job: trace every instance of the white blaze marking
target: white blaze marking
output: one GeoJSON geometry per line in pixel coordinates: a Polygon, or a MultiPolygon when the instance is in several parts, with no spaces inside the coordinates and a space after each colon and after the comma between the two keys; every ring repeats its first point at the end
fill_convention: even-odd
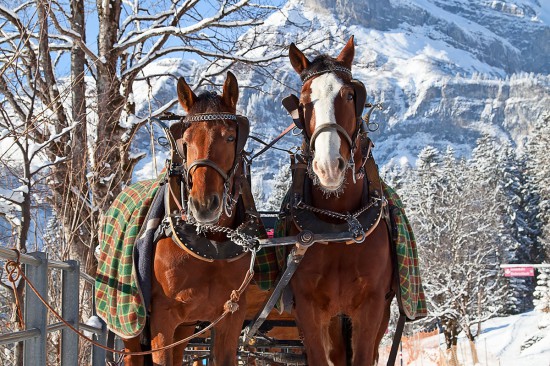
{"type": "MultiPolygon", "coordinates": [[[[344,83],[332,73],[320,75],[311,82],[311,99],[315,113],[316,128],[329,124],[336,124],[334,102],[344,83]]],[[[329,130],[319,134],[315,142],[315,160],[327,169],[331,167],[331,162],[336,161],[340,156],[340,138],[336,130],[329,130]]]]}

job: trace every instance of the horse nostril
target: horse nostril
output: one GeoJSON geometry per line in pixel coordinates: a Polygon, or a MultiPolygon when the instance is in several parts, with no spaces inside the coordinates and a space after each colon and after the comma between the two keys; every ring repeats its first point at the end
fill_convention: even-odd
{"type": "Polygon", "coordinates": [[[192,198],[193,197],[189,197],[188,200],[188,205],[189,207],[195,209],[193,210],[197,210],[198,207],[197,206],[195,202],[192,198]]]}
{"type": "Polygon", "coordinates": [[[209,210],[213,211],[217,209],[219,207],[220,203],[219,195],[217,194],[213,195],[212,196],[209,206],[209,210]]]}
{"type": "Polygon", "coordinates": [[[338,169],[339,171],[343,171],[345,169],[346,165],[346,163],[344,159],[342,158],[338,158],[338,169]]]}

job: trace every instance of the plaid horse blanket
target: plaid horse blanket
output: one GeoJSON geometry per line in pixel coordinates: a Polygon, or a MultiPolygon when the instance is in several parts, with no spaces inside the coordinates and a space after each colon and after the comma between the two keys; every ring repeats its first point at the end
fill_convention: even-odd
{"type": "Polygon", "coordinates": [[[96,310],[99,317],[103,319],[111,331],[123,338],[135,337],[141,333],[145,325],[151,290],[151,266],[153,254],[153,241],[154,233],[164,214],[163,194],[164,188],[159,192],[163,178],[162,174],[158,179],[142,181],[125,188],[117,197],[104,216],[100,236],[100,253],[95,285],[96,310]]]}
{"type": "Polygon", "coordinates": [[[394,190],[382,181],[384,195],[388,201],[390,210],[394,243],[396,249],[398,270],[399,274],[401,303],[400,307],[409,320],[417,320],[427,316],[427,310],[425,296],[422,285],[418,262],[418,257],[415,237],[411,226],[406,216],[404,208],[400,198],[394,190]]]}

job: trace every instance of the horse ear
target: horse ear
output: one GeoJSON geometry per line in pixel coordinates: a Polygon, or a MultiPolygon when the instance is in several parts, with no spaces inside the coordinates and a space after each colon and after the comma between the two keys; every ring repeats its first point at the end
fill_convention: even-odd
{"type": "Polygon", "coordinates": [[[294,43],[292,43],[289,48],[289,56],[291,64],[296,72],[300,74],[310,66],[310,62],[300,50],[296,47],[294,43]]]}
{"type": "Polygon", "coordinates": [[[354,36],[351,36],[347,43],[337,58],[337,60],[343,63],[345,67],[351,69],[351,68],[353,61],[355,51],[354,50],[354,36]]]}
{"type": "Polygon", "coordinates": [[[184,78],[180,77],[177,84],[177,90],[178,98],[179,102],[185,111],[185,112],[189,113],[191,108],[197,100],[197,97],[186,82],[184,78]]]}
{"type": "Polygon", "coordinates": [[[229,71],[227,73],[227,77],[224,84],[223,88],[222,99],[224,103],[228,106],[235,112],[237,103],[239,96],[238,82],[234,74],[229,71]]]}

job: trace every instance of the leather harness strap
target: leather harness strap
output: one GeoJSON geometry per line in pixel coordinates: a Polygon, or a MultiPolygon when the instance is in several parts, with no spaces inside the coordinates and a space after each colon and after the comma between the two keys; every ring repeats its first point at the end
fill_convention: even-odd
{"type": "Polygon", "coordinates": [[[311,152],[315,151],[314,150],[315,142],[320,133],[335,130],[341,134],[345,138],[347,143],[350,148],[354,146],[352,139],[347,132],[343,127],[336,123],[327,123],[329,124],[324,124],[315,129],[315,130],[310,138],[309,147],[311,152]]]}
{"type": "MultiPolygon", "coordinates": [[[[292,181],[289,213],[294,223],[299,230],[308,230],[317,234],[330,233],[348,231],[354,232],[360,230],[364,239],[376,228],[381,218],[385,204],[380,177],[372,155],[363,162],[363,169],[366,176],[363,181],[365,194],[363,195],[361,212],[343,214],[325,210],[316,209],[308,204],[310,195],[307,190],[311,183],[307,176],[307,159],[302,155],[295,155],[291,157],[292,181]],[[341,224],[327,222],[319,218],[317,213],[342,220],[341,224]]],[[[370,141],[361,144],[369,151],[370,141]]],[[[364,139],[371,140],[364,136],[364,139]]]]}
{"type": "Polygon", "coordinates": [[[194,161],[187,167],[186,172],[186,181],[191,182],[190,175],[193,169],[201,166],[205,166],[209,167],[213,169],[220,174],[224,181],[225,182],[227,182],[230,178],[230,176],[215,163],[212,160],[208,159],[198,159],[194,161]]]}
{"type": "Polygon", "coordinates": [[[284,131],[283,131],[274,139],[270,142],[266,144],[265,145],[258,153],[256,153],[252,156],[251,156],[249,160],[251,161],[258,156],[262,154],[270,148],[275,144],[283,137],[294,128],[295,128],[295,124],[290,124],[290,125],[286,127],[284,131]]]}

